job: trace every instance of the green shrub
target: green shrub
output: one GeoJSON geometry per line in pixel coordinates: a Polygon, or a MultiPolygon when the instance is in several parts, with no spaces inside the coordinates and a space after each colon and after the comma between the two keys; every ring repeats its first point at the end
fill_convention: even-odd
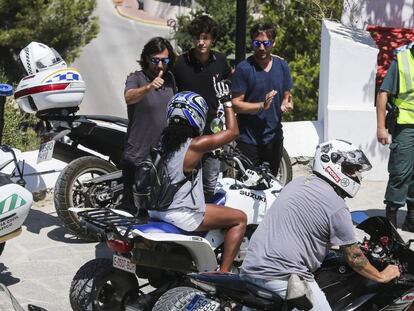
{"type": "Polygon", "coordinates": [[[4,125],[2,143],[18,149],[23,152],[24,151],[34,150],[39,148],[40,140],[34,129],[38,121],[34,115],[27,114],[20,111],[12,97],[8,97],[6,101],[5,107],[4,120],[4,125]]]}

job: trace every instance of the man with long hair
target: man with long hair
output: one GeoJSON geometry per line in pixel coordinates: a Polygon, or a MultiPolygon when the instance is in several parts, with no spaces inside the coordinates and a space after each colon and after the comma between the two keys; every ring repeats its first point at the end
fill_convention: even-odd
{"type": "Polygon", "coordinates": [[[133,213],[137,212],[133,202],[132,187],[134,180],[135,167],[148,155],[150,148],[158,142],[162,131],[167,124],[165,113],[167,104],[175,92],[175,80],[170,70],[174,66],[175,56],[173,49],[169,41],[161,37],[156,37],[147,42],[142,51],[139,62],[142,69],[129,74],[126,81],[124,95],[127,106],[128,118],[129,122],[126,136],[124,153],[122,159],[122,166],[124,187],[123,204],[124,209],[133,213]]]}

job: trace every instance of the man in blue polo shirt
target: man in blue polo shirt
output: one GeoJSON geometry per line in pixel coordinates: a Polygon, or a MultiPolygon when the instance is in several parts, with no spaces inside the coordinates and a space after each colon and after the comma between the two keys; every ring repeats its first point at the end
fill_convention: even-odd
{"type": "Polygon", "coordinates": [[[281,122],[281,114],[291,111],[293,107],[290,90],[293,84],[287,62],[281,58],[270,53],[275,44],[274,42],[276,33],[274,25],[268,24],[257,24],[251,29],[250,34],[254,50],[254,54],[245,60],[239,63],[232,78],[232,102],[235,110],[238,114],[238,119],[240,134],[238,141],[238,147],[256,166],[268,161],[272,174],[277,175],[283,151],[283,134],[281,122]]]}

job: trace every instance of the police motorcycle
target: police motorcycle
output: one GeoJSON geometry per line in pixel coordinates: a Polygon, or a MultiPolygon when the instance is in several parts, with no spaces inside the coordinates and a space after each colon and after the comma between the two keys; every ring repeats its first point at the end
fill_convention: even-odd
{"type": "MultiPolygon", "coordinates": [[[[98,115],[77,115],[78,110],[86,90],[86,85],[77,69],[68,67],[57,51],[41,43],[32,42],[21,51],[19,56],[27,75],[20,81],[15,94],[15,98],[20,108],[25,112],[35,114],[43,122],[44,130],[42,136],[45,141],[39,148],[38,161],[47,161],[53,157],[68,163],[67,167],[62,171],[55,186],[54,197],[55,208],[66,229],[71,233],[79,237],[90,240],[97,240],[93,235],[85,235],[79,225],[79,219],[76,213],[70,211],[70,208],[117,208],[122,202],[122,173],[119,169],[128,120],[123,118],[98,115]]],[[[283,185],[292,180],[292,169],[289,156],[284,149],[279,173],[277,177],[283,185]]]]}
{"type": "MultiPolygon", "coordinates": [[[[166,222],[151,219],[142,221],[120,210],[101,209],[78,211],[82,227],[88,232],[92,232],[101,238],[114,253],[112,258],[97,258],[88,262],[80,268],[74,277],[70,289],[70,300],[73,310],[151,310],[153,304],[158,297],[168,289],[186,283],[186,273],[193,272],[211,271],[217,269],[223,249],[224,233],[220,230],[213,230],[206,232],[186,232],[166,222]],[[148,279],[143,285],[141,279],[148,279]]],[[[217,155],[221,160],[243,172],[243,176],[237,179],[226,177],[219,180],[214,201],[216,204],[230,206],[244,211],[248,218],[246,234],[234,262],[235,267],[240,266],[249,242],[249,238],[263,218],[267,210],[283,188],[271,173],[266,165],[255,170],[245,169],[240,158],[244,157],[233,148],[220,151],[217,155]]]]}
{"type": "Polygon", "coordinates": [[[41,120],[43,127],[41,137],[44,141],[39,148],[38,162],[50,160],[52,157],[68,163],[58,178],[55,188],[54,195],[55,207],[59,217],[70,232],[75,234],[80,233],[77,215],[69,212],[68,208],[82,205],[84,201],[82,190],[84,181],[116,171],[120,164],[124,138],[128,121],[122,118],[108,116],[90,115],[80,115],[76,114],[83,99],[86,87],[81,75],[77,69],[68,67],[57,51],[41,43],[31,42],[20,53],[20,59],[27,75],[20,80],[14,96],[18,105],[24,112],[34,114],[41,120]]]}
{"type": "MultiPolygon", "coordinates": [[[[19,235],[22,231],[21,227],[28,215],[33,201],[32,193],[25,188],[25,182],[23,178],[23,171],[20,167],[14,150],[10,147],[6,145],[0,145],[0,256],[4,249],[6,241],[7,241],[19,235]],[[10,169],[13,171],[9,173],[4,173],[10,169]]],[[[12,95],[13,91],[11,86],[6,84],[0,84],[0,105],[3,107],[5,103],[6,97],[12,95]]]]}
{"type": "MultiPolygon", "coordinates": [[[[388,220],[384,217],[369,217],[363,212],[354,212],[353,217],[354,222],[358,223],[357,228],[362,230],[370,237],[364,237],[359,246],[373,265],[380,270],[391,264],[398,265],[401,272],[401,277],[387,284],[377,283],[366,279],[354,271],[348,266],[342,253],[338,250],[331,250],[321,267],[315,274],[315,278],[321,288],[324,292],[333,311],[343,311],[358,310],[362,311],[381,310],[414,310],[414,253],[409,247],[414,240],[405,242],[388,220]]],[[[173,288],[162,295],[153,308],[154,311],[193,311],[240,310],[242,305],[258,310],[292,310],[292,305],[274,293],[242,279],[238,274],[206,272],[190,274],[191,286],[173,288]]]]}

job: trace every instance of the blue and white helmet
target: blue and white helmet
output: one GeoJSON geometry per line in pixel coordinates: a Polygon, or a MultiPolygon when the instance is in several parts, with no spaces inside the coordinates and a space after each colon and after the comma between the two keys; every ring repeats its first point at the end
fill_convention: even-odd
{"type": "Polygon", "coordinates": [[[200,135],[203,131],[206,123],[207,116],[208,106],[206,102],[203,97],[196,93],[189,91],[184,91],[176,94],[173,97],[170,101],[167,106],[167,116],[168,124],[178,124],[182,120],[186,120],[189,124],[189,125],[197,130],[200,135]]]}

